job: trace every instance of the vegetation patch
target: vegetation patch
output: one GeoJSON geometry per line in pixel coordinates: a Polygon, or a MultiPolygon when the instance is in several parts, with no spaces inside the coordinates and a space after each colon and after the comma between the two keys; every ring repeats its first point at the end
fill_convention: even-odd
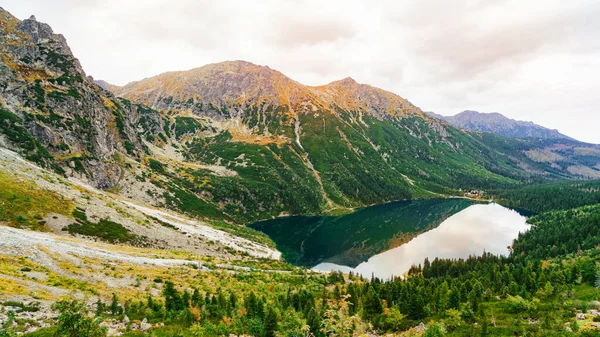
{"type": "Polygon", "coordinates": [[[178,140],[183,136],[187,134],[195,134],[198,130],[202,130],[207,129],[199,123],[195,118],[191,117],[175,117],[175,135],[178,140]]]}
{"type": "Polygon", "coordinates": [[[53,157],[43,145],[29,134],[23,123],[22,119],[16,115],[6,110],[0,108],[0,132],[12,143],[20,148],[27,159],[44,166],[52,166],[55,170],[60,172],[62,170],[57,166],[53,164],[53,157]]]}
{"type": "Polygon", "coordinates": [[[58,213],[66,216],[70,215],[74,207],[72,203],[61,196],[51,191],[39,189],[34,183],[22,181],[4,172],[0,172],[0,221],[8,222],[11,226],[28,228],[36,230],[40,230],[45,228],[45,224],[42,219],[51,213],[58,213]]]}
{"type": "Polygon", "coordinates": [[[72,214],[76,221],[77,222],[66,227],[67,231],[71,234],[78,234],[88,236],[97,237],[104,241],[111,243],[127,243],[125,242],[135,243],[139,241],[139,237],[133,234],[127,229],[121,225],[107,219],[102,219],[96,223],[89,221],[84,209],[76,208],[72,214]]]}

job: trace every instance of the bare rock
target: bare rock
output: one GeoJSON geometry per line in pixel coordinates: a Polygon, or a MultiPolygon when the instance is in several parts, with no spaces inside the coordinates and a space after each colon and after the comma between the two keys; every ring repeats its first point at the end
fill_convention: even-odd
{"type": "Polygon", "coordinates": [[[153,326],[148,322],[147,318],[144,318],[142,322],[140,324],[140,330],[144,332],[146,332],[153,326]]]}

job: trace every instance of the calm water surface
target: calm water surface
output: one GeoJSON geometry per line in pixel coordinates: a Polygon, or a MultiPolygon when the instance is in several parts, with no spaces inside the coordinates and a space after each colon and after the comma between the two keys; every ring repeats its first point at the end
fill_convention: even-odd
{"type": "Polygon", "coordinates": [[[311,267],[316,270],[329,271],[333,270],[354,271],[369,278],[372,274],[383,279],[404,274],[414,264],[422,263],[425,258],[465,258],[471,255],[479,255],[485,251],[497,254],[507,254],[509,246],[519,233],[527,230],[526,218],[517,212],[497,204],[483,204],[464,199],[430,199],[428,200],[398,202],[364,208],[353,213],[341,216],[301,217],[288,217],[260,222],[250,226],[268,234],[275,242],[286,260],[293,264],[311,267]]]}

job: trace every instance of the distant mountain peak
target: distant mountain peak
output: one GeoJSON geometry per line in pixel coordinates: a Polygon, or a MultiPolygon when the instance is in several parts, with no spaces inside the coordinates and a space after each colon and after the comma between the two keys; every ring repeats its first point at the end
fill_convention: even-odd
{"type": "Polygon", "coordinates": [[[557,130],[543,127],[530,121],[522,121],[509,118],[497,112],[485,113],[472,110],[466,110],[453,116],[443,116],[432,113],[427,113],[437,118],[444,120],[453,125],[464,129],[476,131],[494,133],[505,137],[516,138],[530,138],[553,139],[572,139],[572,138],[562,134],[557,130]]]}
{"type": "Polygon", "coordinates": [[[347,77],[341,80],[332,82],[333,83],[338,83],[342,85],[360,85],[351,77],[347,77]]]}

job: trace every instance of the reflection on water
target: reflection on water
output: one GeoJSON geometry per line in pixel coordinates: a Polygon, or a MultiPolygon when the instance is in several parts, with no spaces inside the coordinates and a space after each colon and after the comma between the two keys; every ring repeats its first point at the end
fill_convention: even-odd
{"type": "Polygon", "coordinates": [[[352,270],[368,278],[373,274],[377,277],[386,279],[390,277],[403,275],[412,265],[422,263],[426,257],[431,260],[437,257],[442,258],[465,258],[471,255],[479,255],[485,251],[496,254],[507,254],[513,239],[517,237],[519,232],[523,232],[529,228],[524,217],[515,211],[496,204],[477,204],[451,216],[434,229],[417,236],[408,243],[374,256],[354,268],[328,263],[321,263],[314,267],[315,270],[340,270],[346,272],[352,270]]]}
{"type": "Polygon", "coordinates": [[[409,241],[417,235],[440,225],[444,220],[474,204],[474,201],[465,199],[427,199],[429,200],[403,201],[367,207],[342,216],[318,216],[306,217],[300,216],[281,218],[256,223],[251,226],[268,234],[273,240],[287,261],[294,264],[311,267],[323,262],[355,267],[375,255],[399,246],[409,241]]]}

